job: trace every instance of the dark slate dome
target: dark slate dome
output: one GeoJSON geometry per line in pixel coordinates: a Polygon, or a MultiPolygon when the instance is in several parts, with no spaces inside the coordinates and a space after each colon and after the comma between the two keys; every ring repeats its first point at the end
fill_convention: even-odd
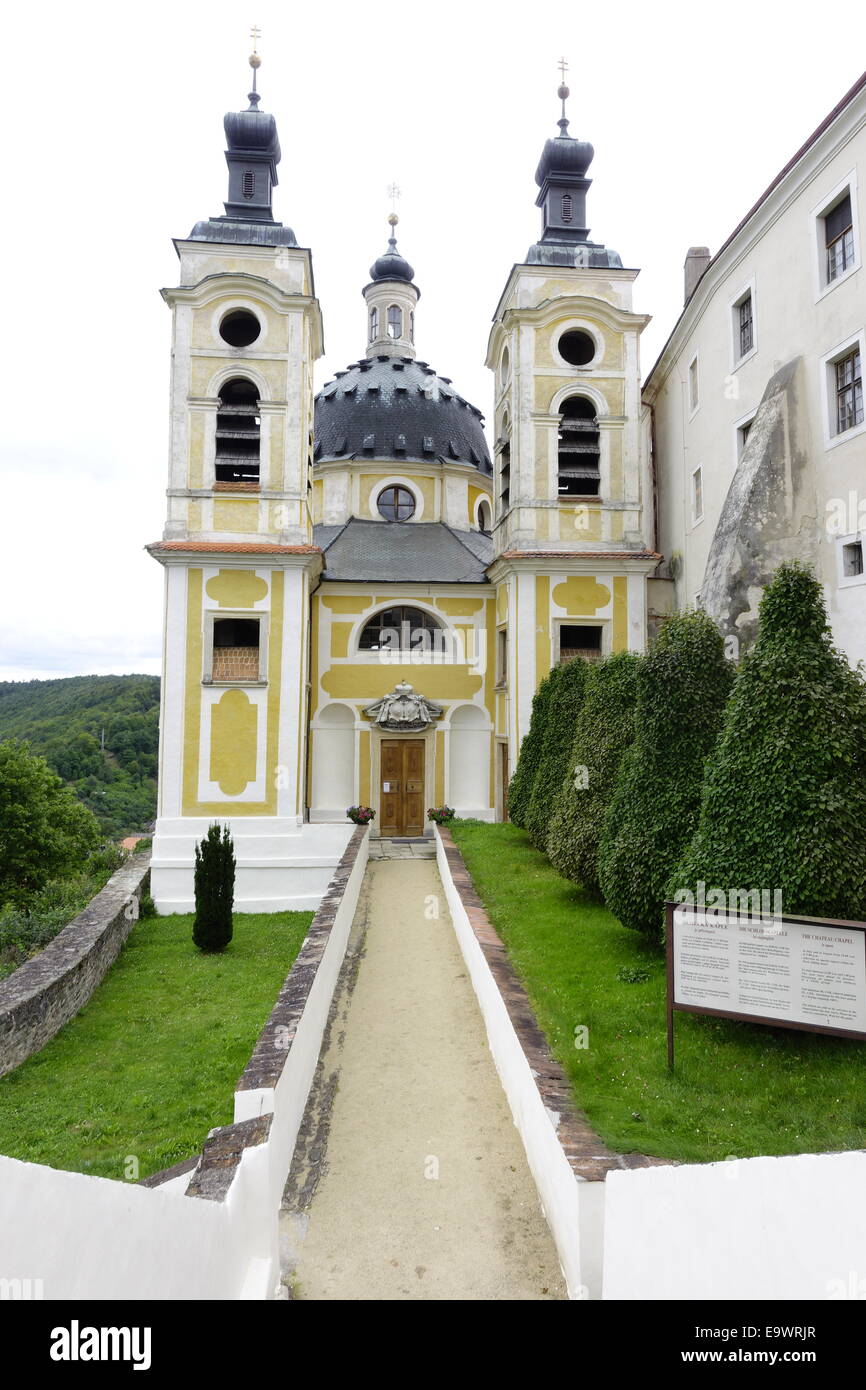
{"type": "Polygon", "coordinates": [[[492,470],[481,412],[457,393],[447,377],[439,377],[427,363],[410,358],[381,355],[355,363],[326,384],[315,400],[315,462],[358,459],[461,463],[488,475],[492,470]]]}

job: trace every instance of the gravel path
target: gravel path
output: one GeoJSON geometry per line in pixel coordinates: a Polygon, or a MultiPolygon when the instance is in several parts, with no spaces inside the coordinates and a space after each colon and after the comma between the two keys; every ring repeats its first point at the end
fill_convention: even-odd
{"type": "Polygon", "coordinates": [[[566,1297],[558,1260],[488,1047],[484,1027],[453,931],[435,861],[415,858],[378,860],[368,869],[326,1047],[306,1113],[302,1141],[287,1186],[282,1223],[284,1277],[295,1299],[542,1299],[566,1297]]]}

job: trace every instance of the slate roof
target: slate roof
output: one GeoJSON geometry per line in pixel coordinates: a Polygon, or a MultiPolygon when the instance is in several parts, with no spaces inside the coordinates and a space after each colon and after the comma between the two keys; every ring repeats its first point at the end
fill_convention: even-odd
{"type": "Polygon", "coordinates": [[[412,582],[487,583],[486,567],[493,559],[493,540],[483,533],[458,531],[443,523],[379,522],[352,519],[343,526],[315,526],[313,539],[325,554],[325,578],[332,580],[393,583],[412,582]]]}
{"type": "Polygon", "coordinates": [[[428,363],[411,358],[382,355],[354,363],[326,384],[315,400],[315,463],[338,460],[366,459],[464,464],[485,474],[493,473],[481,413],[455,390],[449,378],[438,376],[428,363]]]}

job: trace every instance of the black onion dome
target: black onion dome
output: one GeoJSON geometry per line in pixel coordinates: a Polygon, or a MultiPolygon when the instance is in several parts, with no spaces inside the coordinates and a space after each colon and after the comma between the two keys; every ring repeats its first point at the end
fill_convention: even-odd
{"type": "Polygon", "coordinates": [[[271,114],[259,110],[252,106],[246,110],[226,113],[224,117],[224,128],[228,151],[248,151],[268,155],[277,163],[281,161],[281,154],[275,117],[271,114]]]}
{"type": "Polygon", "coordinates": [[[324,387],[315,400],[315,462],[358,459],[459,463],[489,475],[492,471],[481,412],[459,395],[448,378],[438,376],[427,363],[408,358],[382,355],[353,364],[324,387]]]}
{"type": "Polygon", "coordinates": [[[400,280],[412,282],[415,274],[414,269],[396,249],[396,239],[392,236],[389,240],[389,249],[373,263],[370,269],[371,281],[400,280]]]}
{"type": "Polygon", "coordinates": [[[589,142],[575,139],[569,136],[563,131],[562,135],[546,141],[535,175],[535,180],[538,186],[542,186],[546,178],[557,175],[572,178],[583,179],[594,156],[594,148],[589,142]]]}

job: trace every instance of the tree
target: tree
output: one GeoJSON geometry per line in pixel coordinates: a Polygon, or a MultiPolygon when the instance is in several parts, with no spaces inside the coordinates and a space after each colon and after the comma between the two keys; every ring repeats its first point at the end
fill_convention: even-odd
{"type": "Polygon", "coordinates": [[[709,762],[699,824],[670,882],[669,893],[704,882],[707,895],[713,888],[751,894],[754,890],[781,891],[782,911],[807,915],[864,920],[866,910],[866,685],[831,642],[821,584],[808,568],[795,562],[781,565],[761,599],[757,640],[743,661],[726,712],[719,745],[709,762]]]}
{"type": "Polygon", "coordinates": [[[203,952],[222,952],[233,938],[233,896],[236,867],[232,839],[227,826],[221,828],[217,823],[210,825],[207,836],[195,848],[194,882],[196,911],[193,927],[193,941],[203,952]]]}
{"type": "Polygon", "coordinates": [[[542,679],[533,698],[530,727],[521,744],[517,765],[509,783],[508,796],[508,814],[511,821],[520,827],[524,827],[546,727],[548,703],[550,694],[552,672],[542,679]]]}
{"type": "Polygon", "coordinates": [[[599,856],[599,885],[609,908],[625,926],[653,935],[662,935],[665,892],[670,875],[697,824],[705,762],[718,740],[724,707],[733,679],[733,669],[725,658],[722,638],[709,616],[700,611],[688,611],[669,618],[638,669],[634,743],[624,756],[603,828],[599,856]]]}
{"type": "Polygon", "coordinates": [[[555,801],[567,770],[569,754],[574,740],[577,718],[583,702],[588,663],[579,658],[551,670],[547,715],[541,747],[525,820],[525,827],[536,847],[546,852],[548,831],[555,801]]]}
{"type": "Polygon", "coordinates": [[[588,892],[599,895],[598,855],[606,813],[614,791],[621,762],[634,737],[639,659],[636,653],[618,652],[588,667],[584,701],[578,717],[567,770],[555,803],[548,833],[547,848],[552,863],[560,874],[577,882],[588,892]]]}
{"type": "Polygon", "coordinates": [[[52,878],[64,876],[79,868],[101,839],[100,829],[94,814],[81,804],[42,758],[31,754],[28,744],[11,739],[0,742],[0,904],[8,902],[25,906],[29,897],[52,878]]]}

